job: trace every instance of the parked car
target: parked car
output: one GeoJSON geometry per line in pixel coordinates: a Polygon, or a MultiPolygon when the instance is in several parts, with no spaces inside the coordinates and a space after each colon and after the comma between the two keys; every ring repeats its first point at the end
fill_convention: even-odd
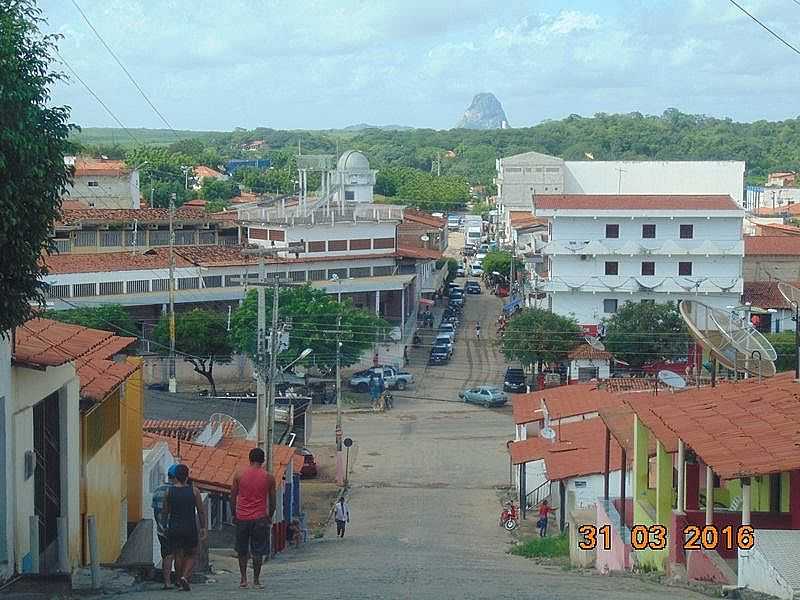
{"type": "Polygon", "coordinates": [[[463,250],[463,255],[469,257],[474,256],[476,253],[474,246],[470,245],[466,245],[463,250]]]}
{"type": "Polygon", "coordinates": [[[504,379],[504,383],[503,390],[511,392],[525,392],[527,387],[526,377],[523,369],[510,367],[506,371],[504,379]]]}
{"type": "Polygon", "coordinates": [[[483,254],[485,256],[489,251],[489,244],[487,243],[482,243],[479,248],[479,252],[483,254]]]}
{"type": "Polygon", "coordinates": [[[469,281],[465,283],[464,289],[466,294],[481,294],[481,288],[480,284],[476,281],[469,281]]]}
{"type": "Polygon", "coordinates": [[[453,341],[449,333],[439,333],[434,340],[434,346],[439,346],[443,345],[447,347],[448,351],[452,354],[454,347],[453,341]]]}
{"type": "Polygon", "coordinates": [[[429,365],[435,365],[444,364],[448,362],[451,354],[445,346],[434,346],[431,350],[428,362],[429,365]]]}
{"type": "Polygon", "coordinates": [[[445,333],[450,334],[453,341],[456,339],[457,331],[456,326],[449,322],[444,322],[440,324],[439,331],[440,334],[445,333]]]}
{"type": "Polygon", "coordinates": [[[479,386],[477,387],[468,389],[459,394],[459,398],[463,399],[465,403],[481,405],[487,407],[496,407],[503,406],[507,401],[507,396],[503,391],[495,387],[489,386],[479,386]]]}
{"type": "Polygon", "coordinates": [[[476,262],[482,263],[483,259],[487,256],[487,253],[481,251],[476,254],[475,258],[476,262]]]}
{"type": "Polygon", "coordinates": [[[466,273],[464,268],[462,267],[458,267],[456,275],[458,277],[465,277],[465,275],[466,273]]]}
{"type": "Polygon", "coordinates": [[[349,385],[360,392],[367,392],[369,388],[369,383],[372,376],[382,376],[383,378],[385,387],[394,389],[403,390],[409,385],[414,384],[414,375],[406,371],[402,371],[391,366],[384,365],[357,372],[350,377],[349,385]]]}
{"type": "Polygon", "coordinates": [[[299,452],[303,459],[303,464],[300,470],[300,474],[301,478],[307,478],[316,477],[318,473],[317,463],[315,462],[315,458],[312,452],[306,448],[300,448],[299,452]]]}
{"type": "Polygon", "coordinates": [[[482,265],[475,264],[471,266],[470,270],[470,274],[475,277],[484,275],[483,274],[483,270],[481,266],[482,265]]]}

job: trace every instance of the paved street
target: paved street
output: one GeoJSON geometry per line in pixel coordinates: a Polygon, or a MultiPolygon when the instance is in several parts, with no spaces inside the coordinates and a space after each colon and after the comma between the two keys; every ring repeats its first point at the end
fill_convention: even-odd
{"type": "MultiPolygon", "coordinates": [[[[479,318],[488,334],[501,301],[486,293],[467,299],[466,324],[461,330],[453,362],[447,366],[425,367],[426,352],[420,348],[411,355],[411,368],[418,376],[417,387],[396,396],[396,409],[384,414],[348,414],[344,420],[344,431],[358,443],[351,479],[352,520],[345,539],[340,541],[330,527],[324,538],[283,553],[266,567],[267,591],[239,590],[235,562],[231,555],[214,557],[215,568],[230,571],[215,575],[215,582],[195,586],[193,596],[203,599],[227,596],[312,599],[319,598],[547,598],[552,599],[599,598],[639,600],[678,597],[702,598],[685,590],[671,590],[630,578],[577,574],[508,555],[509,535],[498,527],[499,487],[508,483],[508,461],[504,443],[513,434],[509,408],[489,410],[456,403],[458,391],[470,384],[502,382],[502,361],[489,341],[475,341],[472,323],[479,318]]],[[[314,422],[317,436],[333,431],[333,415],[319,415],[314,422]]],[[[156,599],[174,597],[176,592],[161,592],[154,584],[147,593],[131,594],[129,598],[156,599]]]]}

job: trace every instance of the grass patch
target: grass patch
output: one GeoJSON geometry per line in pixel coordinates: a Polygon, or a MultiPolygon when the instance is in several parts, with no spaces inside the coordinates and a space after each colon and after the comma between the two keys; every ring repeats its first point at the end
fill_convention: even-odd
{"type": "Polygon", "coordinates": [[[567,535],[560,535],[541,538],[535,537],[514,546],[510,551],[511,554],[528,558],[557,558],[569,556],[569,543],[567,535]]]}

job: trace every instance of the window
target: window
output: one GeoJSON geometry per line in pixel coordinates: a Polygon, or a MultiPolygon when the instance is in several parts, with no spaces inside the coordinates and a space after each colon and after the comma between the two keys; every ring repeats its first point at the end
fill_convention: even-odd
{"type": "Polygon", "coordinates": [[[268,240],[268,232],[266,229],[256,228],[248,228],[248,237],[254,239],[268,240]]]}
{"type": "Polygon", "coordinates": [[[201,245],[214,245],[216,242],[216,232],[212,231],[199,231],[199,238],[198,243],[201,245]]]}
{"type": "Polygon", "coordinates": [[[99,187],[99,182],[95,181],[88,181],[87,184],[88,187],[99,187]]]}
{"type": "Polygon", "coordinates": [[[240,275],[225,275],[224,282],[226,287],[236,287],[240,286],[240,275]]]}
{"type": "Polygon", "coordinates": [[[611,314],[616,313],[618,305],[618,300],[614,299],[603,299],[603,309],[604,313],[611,314]]]}
{"type": "Polygon", "coordinates": [[[350,250],[371,250],[371,239],[351,239],[349,243],[350,247],[350,250]]]}
{"type": "Polygon", "coordinates": [[[373,249],[389,249],[394,248],[394,238],[377,238],[373,240],[373,249]]]}
{"type": "Polygon", "coordinates": [[[650,261],[646,261],[641,263],[641,275],[646,276],[650,276],[655,275],[655,262],[650,261]]]}
{"type": "Polygon", "coordinates": [[[180,278],[177,280],[178,286],[178,290],[195,289],[199,288],[199,277],[189,277],[185,278],[180,278]]]}
{"type": "Polygon", "coordinates": [[[48,285],[46,289],[47,297],[52,299],[55,298],[62,298],[69,297],[70,293],[70,284],[62,284],[60,285],[48,285]]]}
{"type": "Polygon", "coordinates": [[[336,251],[340,252],[343,251],[347,251],[348,247],[348,240],[328,240],[328,251],[336,251]]]}
{"type": "Polygon", "coordinates": [[[680,239],[693,239],[693,225],[689,224],[680,224],[680,239]]]}
{"type": "Polygon", "coordinates": [[[83,283],[81,284],[73,284],[73,290],[72,297],[82,297],[93,296],[97,295],[96,292],[96,283],[83,283]]]}
{"type": "Polygon", "coordinates": [[[97,245],[97,231],[91,230],[89,231],[78,231],[75,233],[74,244],[75,246],[80,247],[94,246],[97,245]]]}
{"type": "Polygon", "coordinates": [[[308,252],[326,252],[326,243],[323,241],[314,241],[308,243],[308,252]]]}
{"type": "Polygon", "coordinates": [[[222,275],[215,275],[211,276],[203,276],[203,287],[208,288],[215,288],[222,287],[222,275]]]}
{"type": "Polygon", "coordinates": [[[377,277],[380,276],[387,276],[392,275],[393,271],[393,266],[374,266],[373,269],[373,276],[377,277]]]}
{"type": "Polygon", "coordinates": [[[370,271],[371,271],[370,267],[351,267],[349,273],[351,278],[357,278],[370,277],[370,271]]]}
{"type": "Polygon", "coordinates": [[[605,275],[618,275],[619,263],[615,261],[609,261],[605,263],[605,275]]]}
{"type": "Polygon", "coordinates": [[[290,281],[295,282],[304,282],[306,279],[306,271],[289,271],[289,277],[290,281]]]}
{"type": "Polygon", "coordinates": [[[126,293],[144,293],[149,292],[149,280],[133,280],[126,283],[126,293]]]}
{"type": "Polygon", "coordinates": [[[195,240],[196,230],[179,230],[175,232],[175,245],[195,245],[195,240]]]}
{"type": "Polygon", "coordinates": [[[114,282],[101,282],[99,285],[99,295],[119,295],[124,294],[124,282],[120,281],[114,282]]]}
{"type": "Polygon", "coordinates": [[[269,230],[268,234],[269,240],[280,241],[285,241],[285,231],[281,230],[269,230]]]}
{"type": "Polygon", "coordinates": [[[339,279],[347,279],[347,269],[345,268],[343,269],[329,269],[327,279],[333,279],[335,275],[339,279]]]}
{"type": "Polygon", "coordinates": [[[320,270],[312,270],[308,271],[308,281],[321,281],[326,279],[326,272],[325,268],[320,270]]]}
{"type": "Polygon", "coordinates": [[[153,292],[160,291],[168,291],[169,287],[169,279],[153,279],[151,287],[153,292]]]}
{"type": "Polygon", "coordinates": [[[615,239],[619,238],[619,224],[606,224],[605,229],[605,237],[608,239],[615,239]]]}
{"type": "Polygon", "coordinates": [[[355,196],[354,191],[345,190],[345,199],[346,201],[349,200],[351,201],[355,199],[355,196]]]}
{"type": "Polygon", "coordinates": [[[169,245],[169,239],[170,235],[168,230],[153,230],[149,232],[149,244],[152,246],[165,246],[169,245]]]}
{"type": "Polygon", "coordinates": [[[678,274],[682,276],[692,276],[692,262],[678,262],[678,274]]]}
{"type": "Polygon", "coordinates": [[[656,224],[642,224],[642,238],[647,239],[652,239],[656,237],[656,224]]]}
{"type": "Polygon", "coordinates": [[[120,230],[113,231],[104,231],[100,232],[100,246],[106,247],[110,247],[121,246],[123,243],[123,232],[120,230]]]}

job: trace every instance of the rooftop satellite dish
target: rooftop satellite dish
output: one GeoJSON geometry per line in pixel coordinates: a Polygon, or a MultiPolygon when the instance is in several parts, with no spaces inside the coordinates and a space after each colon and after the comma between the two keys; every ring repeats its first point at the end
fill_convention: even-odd
{"type": "Polygon", "coordinates": [[[742,326],[741,321],[722,310],[710,307],[696,300],[683,300],[680,304],[680,312],[692,335],[703,348],[707,349],[723,366],[734,371],[768,377],[775,375],[776,371],[773,360],[768,357],[774,354],[774,349],[765,341],[768,346],[763,346],[742,326]]]}
{"type": "Polygon", "coordinates": [[[682,389],[686,388],[687,384],[684,378],[673,371],[667,370],[660,370],[657,376],[660,382],[673,389],[682,389]]]}
{"type": "Polygon", "coordinates": [[[556,438],[556,431],[549,427],[545,427],[540,430],[540,436],[543,438],[551,441],[556,438]]]}
{"type": "Polygon", "coordinates": [[[779,291],[788,302],[795,307],[800,306],[800,289],[787,283],[781,282],[778,286],[779,291]]]}
{"type": "Polygon", "coordinates": [[[605,346],[600,339],[592,336],[585,336],[585,340],[589,346],[596,350],[600,351],[604,351],[606,350],[605,346]]]}
{"type": "Polygon", "coordinates": [[[209,418],[209,423],[214,430],[218,427],[222,427],[222,433],[227,437],[231,437],[241,439],[246,439],[248,432],[242,423],[229,415],[221,413],[214,413],[209,418]]]}

